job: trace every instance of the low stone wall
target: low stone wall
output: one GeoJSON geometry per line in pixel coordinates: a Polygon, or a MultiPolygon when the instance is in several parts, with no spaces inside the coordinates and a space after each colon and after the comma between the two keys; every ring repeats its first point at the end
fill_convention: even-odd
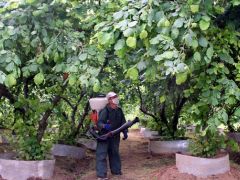
{"type": "Polygon", "coordinates": [[[188,140],[177,140],[165,141],[153,139],[150,139],[149,144],[149,152],[153,154],[167,154],[181,152],[183,153],[188,151],[188,147],[189,143],[188,140]]]}
{"type": "Polygon", "coordinates": [[[97,146],[97,141],[92,139],[83,138],[79,138],[77,141],[77,143],[84,146],[88,149],[95,151],[97,146]]]}
{"type": "Polygon", "coordinates": [[[86,153],[86,149],[82,147],[79,147],[67,145],[59,144],[55,144],[52,149],[52,155],[57,156],[64,156],[73,158],[80,159],[84,158],[86,153]]]}
{"type": "Polygon", "coordinates": [[[145,138],[151,138],[155,136],[158,136],[158,132],[157,131],[153,131],[147,128],[142,128],[144,127],[140,128],[140,134],[145,138]]]}
{"type": "Polygon", "coordinates": [[[9,180],[25,180],[31,177],[38,177],[44,179],[51,179],[53,175],[55,160],[51,160],[33,161],[26,161],[14,160],[0,159],[0,174],[2,177],[3,178],[9,180]]]}
{"type": "Polygon", "coordinates": [[[205,177],[213,175],[221,174],[226,172],[230,170],[229,156],[228,154],[222,157],[218,158],[203,158],[186,155],[176,153],[176,165],[179,171],[178,172],[191,174],[200,177],[205,177]]]}

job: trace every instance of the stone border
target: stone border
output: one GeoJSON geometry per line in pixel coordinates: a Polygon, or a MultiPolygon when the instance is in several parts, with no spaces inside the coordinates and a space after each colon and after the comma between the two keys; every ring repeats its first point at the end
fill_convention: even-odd
{"type": "Polygon", "coordinates": [[[158,131],[153,131],[148,128],[141,127],[140,130],[140,134],[145,138],[151,138],[157,136],[158,136],[158,131]]]}
{"type": "Polygon", "coordinates": [[[26,161],[16,160],[0,159],[0,174],[5,180],[5,178],[8,180],[25,180],[31,177],[38,177],[44,179],[51,179],[53,175],[55,163],[55,160],[51,160],[33,161],[26,161]]]}
{"type": "Polygon", "coordinates": [[[178,172],[191,174],[200,177],[205,177],[213,175],[221,174],[226,172],[230,170],[229,154],[228,156],[228,154],[222,157],[218,158],[203,158],[186,155],[176,153],[176,165],[179,171],[178,172]]]}
{"type": "Polygon", "coordinates": [[[152,154],[169,154],[174,153],[181,152],[183,153],[188,151],[188,147],[189,141],[187,140],[177,140],[165,141],[154,139],[150,139],[149,144],[149,152],[152,154]]]}
{"type": "Polygon", "coordinates": [[[97,145],[97,141],[93,139],[81,138],[80,137],[77,141],[77,143],[84,146],[88,149],[94,151],[96,150],[97,145]]]}
{"type": "Polygon", "coordinates": [[[82,147],[70,146],[71,145],[58,144],[54,144],[54,145],[51,152],[52,152],[52,155],[57,156],[64,156],[73,158],[80,159],[84,158],[86,153],[86,149],[82,147]]]}

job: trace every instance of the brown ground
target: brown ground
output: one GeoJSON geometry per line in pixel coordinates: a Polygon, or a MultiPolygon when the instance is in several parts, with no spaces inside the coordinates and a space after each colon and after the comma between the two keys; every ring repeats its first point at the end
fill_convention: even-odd
{"type": "MultiPolygon", "coordinates": [[[[175,155],[170,155],[152,156],[147,152],[148,148],[148,142],[140,136],[138,131],[130,131],[128,141],[121,141],[120,150],[121,155],[122,159],[122,169],[123,175],[118,177],[116,176],[112,176],[109,172],[109,179],[112,180],[201,180],[204,178],[198,178],[192,175],[181,173],[180,174],[175,166],[175,155]]],[[[55,170],[53,180],[96,180],[95,169],[95,152],[88,152],[86,158],[81,160],[77,160],[64,158],[57,158],[55,170]]],[[[232,163],[231,171],[227,173],[221,175],[215,176],[211,176],[203,180],[240,180],[240,166],[232,163]]]]}

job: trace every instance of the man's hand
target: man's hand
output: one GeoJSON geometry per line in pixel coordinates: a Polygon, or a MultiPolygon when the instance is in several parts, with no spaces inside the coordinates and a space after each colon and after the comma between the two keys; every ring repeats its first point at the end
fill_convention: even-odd
{"type": "Polygon", "coordinates": [[[122,139],[125,140],[128,138],[128,132],[126,131],[124,131],[123,134],[124,135],[122,139]]]}
{"type": "Polygon", "coordinates": [[[103,124],[103,128],[109,131],[113,130],[112,129],[111,125],[109,124],[103,124]]]}

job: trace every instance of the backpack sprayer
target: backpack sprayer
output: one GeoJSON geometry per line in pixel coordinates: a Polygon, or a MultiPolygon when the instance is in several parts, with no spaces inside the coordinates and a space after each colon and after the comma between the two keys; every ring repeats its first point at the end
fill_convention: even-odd
{"type": "Polygon", "coordinates": [[[92,121],[94,125],[95,126],[90,127],[89,131],[92,136],[96,139],[102,141],[108,140],[106,139],[110,137],[111,137],[117,134],[118,134],[124,130],[130,127],[136,123],[139,122],[139,118],[137,117],[132,121],[130,121],[130,120],[125,123],[120,127],[119,128],[109,132],[106,134],[99,136],[98,133],[97,124],[96,126],[98,119],[98,115],[101,110],[107,105],[108,101],[106,97],[95,97],[97,98],[92,98],[89,100],[90,106],[92,110],[91,115],[90,113],[90,118],[92,121]]]}

